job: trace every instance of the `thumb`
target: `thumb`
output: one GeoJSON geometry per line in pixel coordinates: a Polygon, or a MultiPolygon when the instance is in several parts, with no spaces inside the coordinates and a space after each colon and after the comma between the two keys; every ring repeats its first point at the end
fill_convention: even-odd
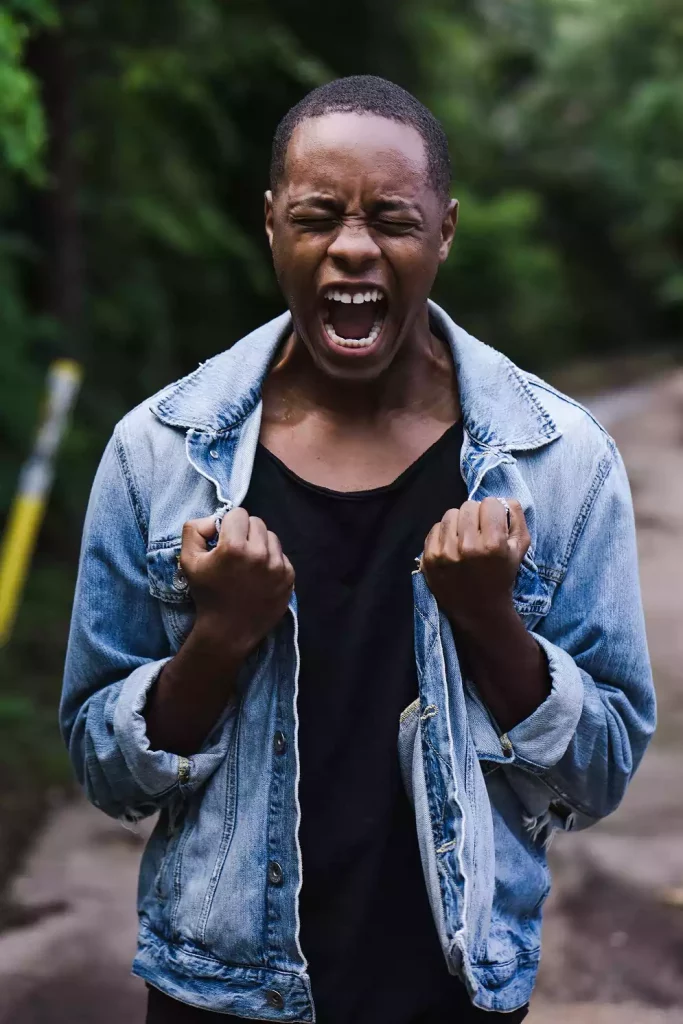
{"type": "Polygon", "coordinates": [[[519,501],[511,499],[507,502],[510,510],[510,524],[508,533],[509,541],[511,541],[519,553],[520,560],[523,558],[529,548],[531,539],[529,534],[523,509],[519,501]]]}
{"type": "Polygon", "coordinates": [[[183,527],[182,538],[181,555],[191,557],[207,552],[207,542],[216,535],[215,521],[213,516],[187,521],[183,527]]]}

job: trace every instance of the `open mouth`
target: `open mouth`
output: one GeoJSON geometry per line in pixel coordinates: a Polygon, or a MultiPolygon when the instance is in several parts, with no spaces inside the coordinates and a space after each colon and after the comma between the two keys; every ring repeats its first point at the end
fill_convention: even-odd
{"type": "Polygon", "coordinates": [[[349,289],[329,288],[324,295],[323,324],[328,337],[335,345],[345,348],[368,348],[375,342],[381,332],[387,312],[387,300],[383,292],[375,288],[363,290],[359,288],[349,289]]]}

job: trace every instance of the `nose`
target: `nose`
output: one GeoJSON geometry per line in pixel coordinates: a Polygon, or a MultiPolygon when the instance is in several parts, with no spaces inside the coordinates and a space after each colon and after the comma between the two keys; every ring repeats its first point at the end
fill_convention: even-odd
{"type": "Polygon", "coordinates": [[[381,250],[373,238],[366,224],[361,222],[350,223],[345,221],[328,248],[328,255],[334,260],[348,268],[356,270],[377,260],[381,255],[381,250]]]}

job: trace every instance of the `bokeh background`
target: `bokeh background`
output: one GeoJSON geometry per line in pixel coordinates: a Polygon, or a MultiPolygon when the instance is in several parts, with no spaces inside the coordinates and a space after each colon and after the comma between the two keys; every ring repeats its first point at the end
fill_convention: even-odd
{"type": "Polygon", "coordinates": [[[680,624],[683,607],[683,384],[678,365],[683,346],[683,7],[678,0],[469,0],[166,0],[0,0],[0,528],[38,421],[46,368],[55,356],[73,357],[84,366],[84,385],[59,463],[56,483],[12,643],[0,651],[0,880],[0,1019],[15,1023],[140,1020],[141,992],[126,979],[132,939],[130,905],[140,838],[74,804],[55,714],[84,507],[96,464],[114,424],[130,407],[282,310],[261,226],[272,132],[284,112],[309,89],[341,74],[376,73],[404,85],[433,109],[449,134],[461,220],[455,247],[434,295],[468,330],[588,401],[603,416],[624,450],[636,498],[648,624],[664,716],[662,732],[625,806],[606,826],[557,844],[554,856],[558,885],[549,912],[546,959],[539,992],[539,1021],[683,1021],[683,801],[679,796],[683,723],[680,624]]]}

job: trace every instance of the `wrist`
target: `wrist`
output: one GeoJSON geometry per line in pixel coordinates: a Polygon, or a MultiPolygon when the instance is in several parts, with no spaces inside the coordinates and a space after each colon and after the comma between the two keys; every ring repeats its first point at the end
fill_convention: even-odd
{"type": "Polygon", "coordinates": [[[250,653],[251,648],[246,642],[241,643],[233,637],[226,637],[225,626],[220,630],[212,623],[197,619],[181,650],[184,655],[192,660],[211,667],[212,670],[223,674],[236,672],[250,653]]]}
{"type": "Polygon", "coordinates": [[[494,601],[488,600],[482,604],[452,611],[445,609],[447,616],[453,627],[459,634],[474,639],[483,638],[490,642],[492,636],[498,636],[519,628],[522,623],[516,610],[510,593],[500,600],[494,601]]]}

